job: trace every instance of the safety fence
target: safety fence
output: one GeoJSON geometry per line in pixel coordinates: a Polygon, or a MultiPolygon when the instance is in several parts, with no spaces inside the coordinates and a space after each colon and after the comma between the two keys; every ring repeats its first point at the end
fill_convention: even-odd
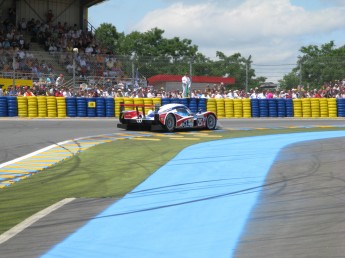
{"type": "MultiPolygon", "coordinates": [[[[180,103],[189,107],[193,113],[200,111],[212,111],[217,114],[218,118],[239,118],[272,117],[290,117],[309,118],[332,117],[345,117],[345,99],[327,98],[282,99],[208,99],[186,98],[182,99],[176,98],[128,98],[124,97],[118,98],[94,98],[72,97],[37,96],[25,97],[5,96],[7,97],[0,97],[0,117],[17,117],[40,118],[90,117],[118,117],[120,112],[120,103],[144,105],[146,113],[156,105],[164,105],[170,103],[180,103]]],[[[125,109],[133,109],[133,106],[128,105],[125,109]]]]}

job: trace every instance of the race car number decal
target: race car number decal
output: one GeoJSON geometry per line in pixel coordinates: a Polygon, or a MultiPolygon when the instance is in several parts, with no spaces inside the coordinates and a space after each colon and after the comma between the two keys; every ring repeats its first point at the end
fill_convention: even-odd
{"type": "Polygon", "coordinates": [[[198,118],[197,121],[197,125],[199,126],[203,126],[204,118],[198,118]]]}
{"type": "Polygon", "coordinates": [[[181,126],[182,128],[186,128],[193,127],[193,119],[189,119],[185,121],[181,124],[181,126]]]}

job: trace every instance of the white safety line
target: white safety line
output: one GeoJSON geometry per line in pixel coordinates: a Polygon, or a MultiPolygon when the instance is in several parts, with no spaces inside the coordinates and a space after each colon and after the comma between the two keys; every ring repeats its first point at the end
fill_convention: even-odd
{"type": "Polygon", "coordinates": [[[0,164],[0,168],[4,167],[8,165],[10,165],[19,161],[21,161],[36,155],[48,150],[52,149],[53,148],[67,143],[71,141],[69,140],[67,141],[66,141],[51,145],[36,151],[28,154],[24,156],[17,158],[7,162],[0,164]]]}
{"type": "Polygon", "coordinates": [[[66,204],[76,199],[77,198],[66,198],[40,211],[28,218],[23,221],[4,233],[0,235],[0,244],[4,243],[5,242],[16,235],[21,232],[25,229],[30,226],[37,221],[42,218],[66,204]]]}

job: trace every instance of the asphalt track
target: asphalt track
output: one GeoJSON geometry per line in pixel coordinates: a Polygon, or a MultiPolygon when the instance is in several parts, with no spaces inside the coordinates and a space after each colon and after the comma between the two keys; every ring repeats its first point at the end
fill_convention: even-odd
{"type": "Polygon", "coordinates": [[[207,146],[207,148],[187,149],[167,166],[158,171],[131,194],[114,204],[115,200],[76,200],[59,209],[0,246],[0,255],[6,257],[36,257],[45,253],[47,257],[241,257],[343,257],[344,251],[343,239],[345,226],[344,199],[344,138],[327,139],[331,137],[345,136],[343,131],[340,136],[331,132],[314,135],[310,140],[310,134],[275,136],[271,138],[256,137],[243,139],[249,143],[216,141],[222,146],[207,146]],[[73,234],[69,235],[95,215],[97,216],[73,234]],[[203,149],[211,149],[211,153],[203,153],[203,149]],[[215,150],[222,150],[217,156],[215,150]],[[49,249],[59,243],[53,250],[49,249]],[[106,206],[108,208],[99,214],[106,206]]]}

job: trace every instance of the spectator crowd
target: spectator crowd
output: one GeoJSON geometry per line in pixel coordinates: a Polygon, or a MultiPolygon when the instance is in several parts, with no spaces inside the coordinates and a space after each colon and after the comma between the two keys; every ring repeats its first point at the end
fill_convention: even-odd
{"type": "MultiPolygon", "coordinates": [[[[16,78],[33,80],[33,86],[11,86],[5,91],[1,90],[0,95],[11,96],[42,96],[87,97],[117,97],[148,98],[152,97],[165,98],[182,98],[182,86],[178,89],[167,91],[163,88],[157,89],[151,86],[144,85],[133,88],[119,78],[124,77],[120,65],[112,53],[98,45],[91,32],[80,29],[76,24],[71,25],[66,22],[53,22],[54,15],[51,9],[47,11],[45,21],[32,19],[28,20],[22,18],[16,22],[15,9],[10,8],[7,19],[0,22],[0,77],[12,79],[15,72],[16,78]],[[37,42],[65,68],[66,74],[74,73],[81,78],[88,78],[92,76],[105,79],[98,82],[90,80],[87,85],[82,85],[76,89],[67,86],[63,74],[56,76],[53,65],[43,60],[39,59],[30,51],[30,43],[37,42]],[[24,35],[29,35],[31,41],[26,42],[24,35]]],[[[326,83],[320,87],[316,88],[297,86],[291,89],[285,90],[270,89],[257,87],[249,89],[249,93],[242,89],[227,89],[223,83],[206,86],[203,90],[196,89],[192,86],[188,97],[195,98],[219,98],[237,99],[248,98],[252,99],[289,98],[345,98],[345,79],[326,83]]]]}

